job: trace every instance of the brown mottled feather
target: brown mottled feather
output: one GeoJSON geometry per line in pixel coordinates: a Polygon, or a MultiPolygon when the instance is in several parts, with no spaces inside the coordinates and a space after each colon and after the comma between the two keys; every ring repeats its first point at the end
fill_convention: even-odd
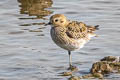
{"type": "Polygon", "coordinates": [[[84,23],[75,21],[73,21],[69,23],[66,28],[67,28],[66,33],[70,38],[78,39],[83,38],[84,38],[88,35],[86,35],[87,31],[87,28],[84,23]]]}

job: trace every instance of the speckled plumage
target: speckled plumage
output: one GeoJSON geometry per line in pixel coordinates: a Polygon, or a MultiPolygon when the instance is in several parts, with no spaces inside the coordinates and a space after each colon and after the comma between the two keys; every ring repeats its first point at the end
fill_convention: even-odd
{"type": "Polygon", "coordinates": [[[91,37],[88,36],[90,35],[94,35],[92,36],[96,35],[92,32],[95,31],[95,27],[93,26],[88,26],[87,28],[86,24],[82,23],[84,22],[71,21],[71,22],[65,18],[66,17],[60,14],[55,14],[57,15],[53,15],[50,19],[52,21],[50,21],[52,24],[51,32],[51,36],[53,40],[56,44],[62,48],[67,50],[72,51],[82,48],[86,42],[87,43],[90,39],[91,37]],[[58,22],[58,23],[53,21],[55,20],[53,19],[59,18],[61,17],[62,18],[58,20],[62,20],[60,21],[64,22],[64,18],[66,19],[66,22],[64,24],[66,25],[59,25],[63,23],[58,22]]]}
{"type": "Polygon", "coordinates": [[[67,20],[67,18],[62,14],[57,14],[53,15],[50,19],[50,23],[52,27],[51,30],[51,36],[53,41],[60,47],[64,49],[69,51],[73,51],[81,48],[92,38],[90,37],[96,36],[96,34],[94,34],[94,31],[98,29],[98,25],[96,26],[89,26],[82,22],[73,21],[67,20]]]}

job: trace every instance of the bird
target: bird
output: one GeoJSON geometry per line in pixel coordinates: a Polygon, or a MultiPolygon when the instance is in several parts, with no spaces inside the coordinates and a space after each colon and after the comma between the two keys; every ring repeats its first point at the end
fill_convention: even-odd
{"type": "Polygon", "coordinates": [[[68,51],[69,59],[69,68],[72,69],[73,65],[72,66],[71,52],[77,50],[78,50],[84,47],[85,44],[93,37],[97,37],[97,36],[94,32],[99,29],[99,25],[92,26],[90,25],[86,25],[85,23],[76,21],[72,21],[66,18],[67,17],[63,15],[65,14],[55,14],[51,16],[49,22],[45,25],[51,25],[51,29],[50,32],[52,40],[60,47],[68,51]]]}

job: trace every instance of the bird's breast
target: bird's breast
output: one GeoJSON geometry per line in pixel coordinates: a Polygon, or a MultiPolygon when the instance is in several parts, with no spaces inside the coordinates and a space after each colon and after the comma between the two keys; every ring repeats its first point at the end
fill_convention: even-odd
{"type": "MultiPolygon", "coordinates": [[[[75,40],[71,38],[71,39],[66,38],[64,35],[62,35],[61,36],[55,28],[51,28],[51,32],[49,33],[51,33],[51,37],[54,42],[60,47],[67,50],[72,51],[77,50],[83,47],[84,45],[87,41],[83,39],[77,39],[75,40]]],[[[62,32],[60,33],[62,34],[62,32]]]]}

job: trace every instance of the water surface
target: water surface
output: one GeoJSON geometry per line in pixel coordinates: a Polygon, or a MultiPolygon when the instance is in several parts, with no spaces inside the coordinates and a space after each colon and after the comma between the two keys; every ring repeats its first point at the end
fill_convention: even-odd
{"type": "MultiPolygon", "coordinates": [[[[0,79],[3,80],[27,80],[25,79],[32,80],[67,80],[69,77],[58,76],[59,73],[66,71],[66,70],[68,66],[68,58],[67,51],[64,50],[55,45],[51,39],[49,34],[50,28],[50,26],[44,26],[44,24],[48,22],[49,17],[54,14],[59,13],[63,14],[68,17],[68,19],[76,20],[85,22],[87,24],[94,25],[99,24],[100,26],[100,30],[96,32],[96,33],[100,36],[93,39],[87,44],[86,44],[84,48],[78,51],[73,52],[72,56],[73,60],[73,64],[77,66],[80,70],[73,75],[75,75],[80,76],[88,73],[90,68],[91,68],[92,64],[105,56],[111,55],[114,56],[120,56],[120,36],[119,38],[120,30],[120,1],[118,0],[0,0],[0,55],[0,79]]],[[[107,79],[112,80],[116,80],[120,79],[120,74],[110,74],[112,75],[106,77],[107,79]]]]}

